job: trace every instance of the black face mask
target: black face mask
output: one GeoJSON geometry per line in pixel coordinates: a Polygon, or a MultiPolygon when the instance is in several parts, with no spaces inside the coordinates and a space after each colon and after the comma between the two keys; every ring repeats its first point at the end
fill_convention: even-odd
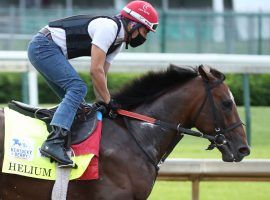
{"type": "Polygon", "coordinates": [[[129,43],[131,47],[134,47],[132,48],[142,45],[146,40],[147,39],[143,37],[140,33],[140,31],[136,37],[131,39],[129,43]]]}

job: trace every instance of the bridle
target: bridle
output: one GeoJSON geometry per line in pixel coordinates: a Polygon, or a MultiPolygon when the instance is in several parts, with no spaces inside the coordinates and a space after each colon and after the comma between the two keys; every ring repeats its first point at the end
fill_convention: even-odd
{"type": "MultiPolygon", "coordinates": [[[[157,173],[159,169],[159,165],[163,163],[168,156],[181,139],[183,138],[184,134],[203,138],[207,139],[211,142],[207,149],[207,150],[211,150],[216,147],[220,147],[228,144],[228,140],[226,138],[226,134],[244,123],[240,121],[236,122],[232,124],[226,128],[222,128],[221,124],[222,124],[220,119],[218,116],[218,111],[215,105],[214,99],[212,93],[212,89],[218,86],[223,83],[223,79],[219,79],[212,84],[210,82],[203,79],[206,93],[205,97],[202,104],[196,113],[193,119],[191,124],[194,125],[206,104],[208,98],[209,100],[212,112],[215,134],[213,135],[205,134],[201,132],[192,130],[188,128],[183,127],[181,123],[177,124],[172,123],[163,121],[147,116],[125,110],[119,108],[117,111],[118,114],[129,118],[135,119],[159,126],[163,128],[177,131],[177,133],[173,139],[167,150],[160,159],[158,163],[150,156],[142,146],[133,133],[129,131],[131,135],[139,147],[144,153],[155,168],[157,173]]],[[[130,131],[131,128],[126,118],[124,118],[127,126],[130,131]]]]}
{"type": "Polygon", "coordinates": [[[214,140],[210,139],[209,139],[211,143],[208,147],[207,150],[211,150],[218,146],[222,146],[228,143],[228,142],[225,136],[226,134],[239,126],[244,124],[240,121],[236,122],[232,124],[228,127],[226,128],[222,128],[222,124],[223,124],[218,114],[218,111],[215,105],[214,99],[212,93],[212,89],[213,89],[223,83],[223,79],[220,79],[211,84],[207,80],[203,80],[205,88],[206,94],[202,104],[196,113],[192,121],[191,119],[191,124],[195,126],[195,124],[207,101],[208,98],[210,103],[215,133],[214,140]]]}

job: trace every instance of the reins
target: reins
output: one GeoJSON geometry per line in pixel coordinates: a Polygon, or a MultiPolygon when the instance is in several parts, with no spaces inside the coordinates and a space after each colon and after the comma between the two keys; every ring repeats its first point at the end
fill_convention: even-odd
{"type": "MultiPolygon", "coordinates": [[[[163,163],[172,151],[174,148],[183,137],[184,136],[183,134],[191,135],[192,136],[201,137],[210,140],[211,142],[216,140],[215,136],[207,135],[200,132],[185,128],[180,124],[176,124],[162,121],[148,116],[133,112],[122,109],[118,109],[117,112],[120,115],[130,118],[156,125],[166,129],[177,131],[177,133],[174,138],[168,149],[162,156],[160,160],[156,163],[151,157],[145,150],[140,143],[136,138],[136,136],[131,132],[133,131],[129,131],[132,137],[138,146],[146,156],[155,168],[156,170],[156,174],[159,170],[159,165],[163,163]]],[[[124,120],[129,130],[131,127],[125,117],[124,120]]]]}
{"type": "Polygon", "coordinates": [[[179,133],[203,138],[207,139],[211,141],[215,141],[215,136],[207,135],[202,133],[198,131],[196,131],[186,128],[182,127],[182,124],[176,124],[163,121],[159,120],[156,119],[148,116],[133,112],[121,109],[118,109],[117,112],[120,115],[134,119],[141,120],[139,121],[147,122],[154,125],[160,126],[163,128],[177,131],[177,133],[179,133]]]}

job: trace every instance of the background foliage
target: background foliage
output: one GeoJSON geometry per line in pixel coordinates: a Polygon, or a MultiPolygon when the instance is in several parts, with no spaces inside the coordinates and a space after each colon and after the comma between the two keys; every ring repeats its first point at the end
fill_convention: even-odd
{"type": "MultiPolygon", "coordinates": [[[[15,100],[22,101],[22,78],[24,76],[20,73],[0,73],[0,103],[6,103],[13,99],[15,100]]],[[[270,74],[259,74],[257,75],[250,75],[250,83],[251,101],[251,105],[256,106],[270,106],[270,91],[269,87],[270,83],[270,74]]],[[[243,105],[243,100],[242,75],[238,74],[226,74],[226,82],[229,86],[235,98],[237,105],[243,105]]],[[[108,76],[108,87],[112,92],[117,90],[136,77],[140,76],[140,74],[120,73],[110,73],[108,76]]],[[[43,104],[46,103],[58,103],[59,101],[58,97],[54,94],[45,81],[42,77],[38,77],[39,99],[39,103],[43,104]]],[[[88,73],[81,73],[80,75],[86,83],[88,87],[88,94],[86,98],[87,102],[93,101],[94,95],[91,81],[88,73]]]]}

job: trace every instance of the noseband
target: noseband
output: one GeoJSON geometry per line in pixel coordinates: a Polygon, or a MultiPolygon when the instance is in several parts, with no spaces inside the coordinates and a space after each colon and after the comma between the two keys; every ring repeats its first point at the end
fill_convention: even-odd
{"type": "Polygon", "coordinates": [[[214,138],[209,139],[211,143],[208,147],[207,150],[211,150],[218,146],[221,146],[227,144],[228,142],[225,136],[226,134],[239,126],[243,124],[241,121],[236,122],[232,124],[228,127],[222,128],[222,122],[219,117],[217,108],[216,108],[214,100],[212,93],[212,89],[218,86],[223,83],[222,79],[215,81],[211,86],[208,81],[204,80],[204,84],[206,93],[204,100],[202,104],[198,110],[191,124],[195,125],[196,122],[208,99],[210,104],[212,113],[215,134],[214,138]]]}

